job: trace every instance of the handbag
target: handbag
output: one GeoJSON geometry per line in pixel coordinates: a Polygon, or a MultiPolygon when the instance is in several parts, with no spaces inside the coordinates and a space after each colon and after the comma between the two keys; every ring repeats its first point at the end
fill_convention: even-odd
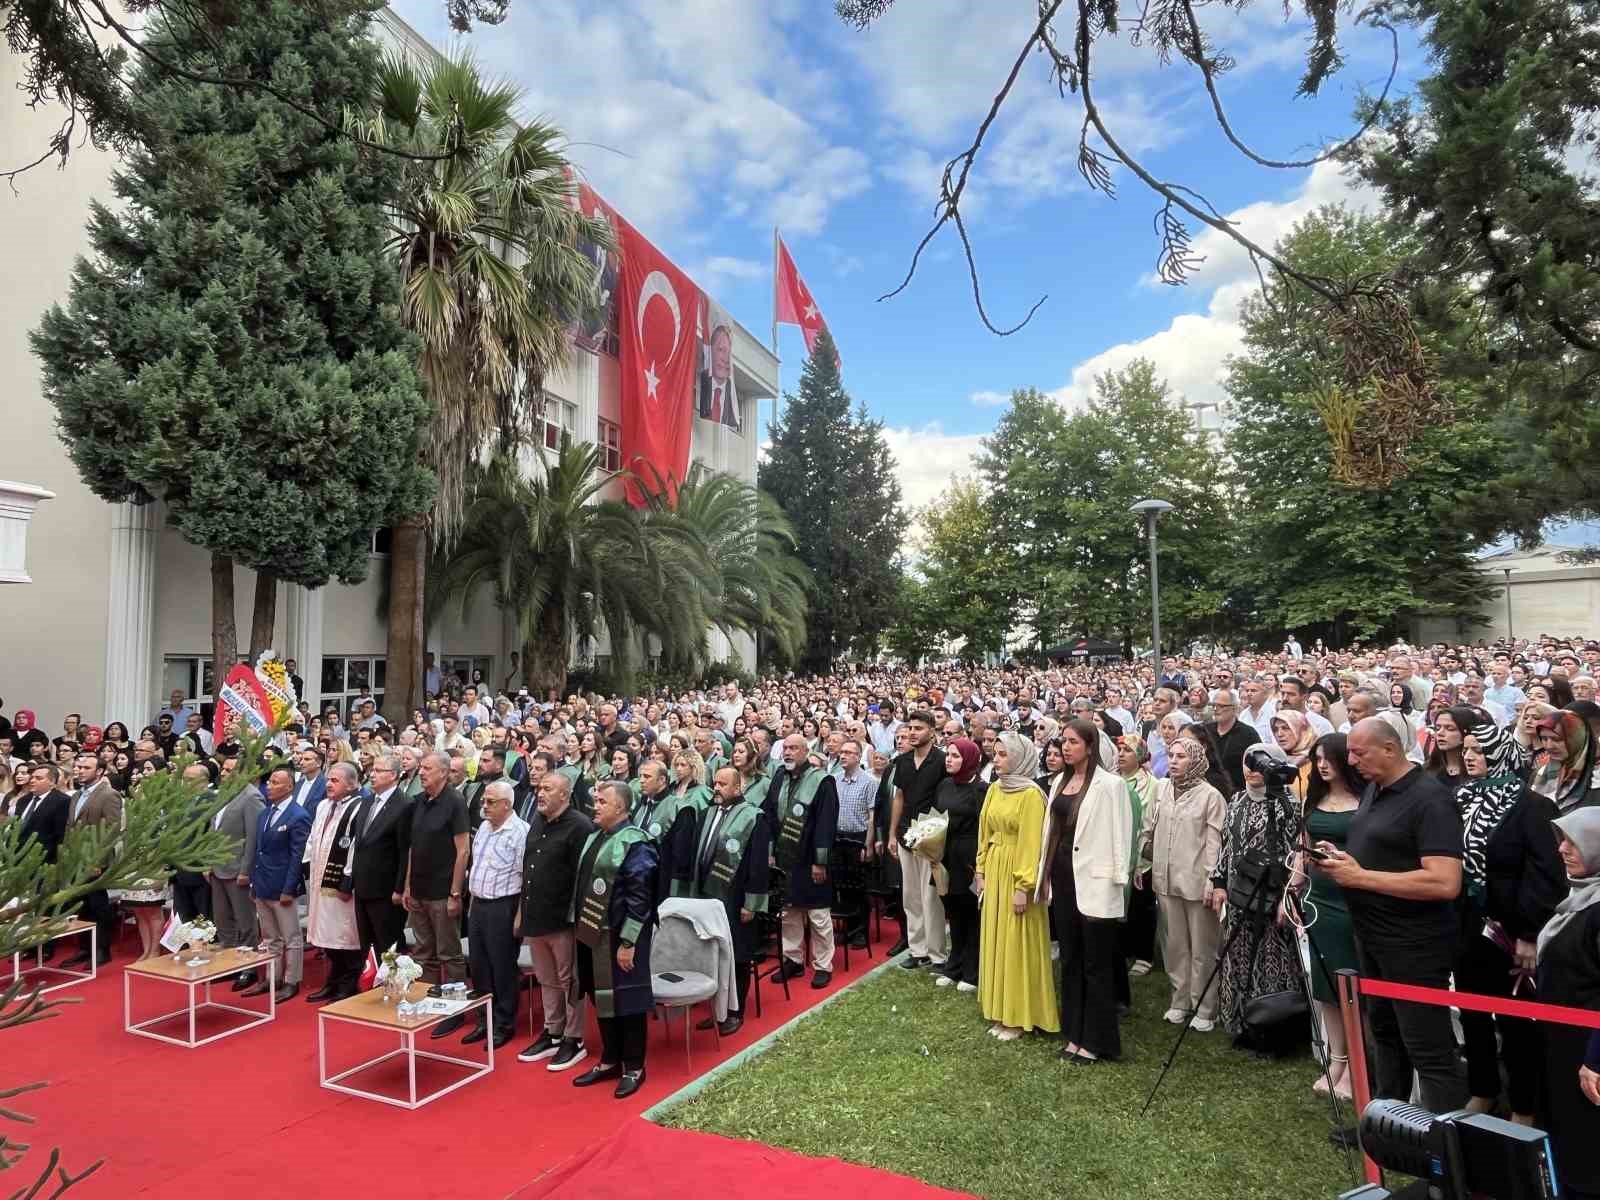
{"type": "Polygon", "coordinates": [[[1275,1056],[1284,1056],[1297,1052],[1310,1038],[1309,1008],[1303,989],[1289,989],[1259,995],[1247,1001],[1243,1007],[1240,1040],[1248,1048],[1275,1056]]]}

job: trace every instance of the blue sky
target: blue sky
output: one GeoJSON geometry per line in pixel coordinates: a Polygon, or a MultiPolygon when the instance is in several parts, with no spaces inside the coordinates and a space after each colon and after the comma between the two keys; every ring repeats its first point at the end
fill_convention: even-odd
{"type": "MultiPolygon", "coordinates": [[[[1071,405],[1088,393],[1094,374],[1147,354],[1191,403],[1220,399],[1216,372],[1237,341],[1236,305],[1255,283],[1245,257],[1214,233],[1195,231],[1206,264],[1186,288],[1155,283],[1154,197],[1121,173],[1116,201],[1089,191],[1076,171],[1078,102],[1057,97],[1038,58],[1029,64],[976,166],[964,210],[978,250],[988,309],[998,325],[1013,324],[1042,293],[1050,297],[1025,331],[999,339],[980,325],[953,228],[939,235],[906,293],[882,304],[875,298],[898,283],[928,222],[943,162],[965,147],[1034,21],[1034,0],[902,0],[871,32],[858,33],[835,18],[830,0],[625,0],[513,0],[507,21],[452,42],[439,0],[395,0],[394,9],[437,45],[467,44],[486,68],[525,87],[529,112],[552,120],[572,138],[571,156],[601,193],[760,337],[771,327],[771,231],[777,223],[840,346],[847,389],[886,423],[909,501],[924,504],[968,463],[1014,387],[1037,386],[1071,405]]],[[[1160,64],[1124,37],[1103,42],[1096,95],[1116,134],[1159,175],[1194,186],[1268,242],[1321,202],[1371,203],[1332,167],[1283,172],[1252,166],[1223,140],[1191,69],[1160,64]]],[[[1267,157],[1298,158],[1348,133],[1357,93],[1381,85],[1390,61],[1388,35],[1364,29],[1346,33],[1346,66],[1314,101],[1295,97],[1307,31],[1272,0],[1259,0],[1242,14],[1215,7],[1200,10],[1217,43],[1239,61],[1222,88],[1237,131],[1267,157]]],[[[805,348],[797,328],[780,331],[784,387],[794,387],[805,348]]],[[[1402,43],[1400,90],[1426,66],[1410,41],[1402,43]]]]}

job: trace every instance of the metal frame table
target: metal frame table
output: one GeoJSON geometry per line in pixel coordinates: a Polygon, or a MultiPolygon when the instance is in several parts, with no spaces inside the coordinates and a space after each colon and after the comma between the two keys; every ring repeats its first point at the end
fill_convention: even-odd
{"type": "MultiPolygon", "coordinates": [[[[494,1071],[494,1028],[490,994],[478,997],[454,1012],[401,1020],[396,1005],[384,1003],[382,989],[375,989],[318,1009],[318,1038],[319,1082],[323,1088],[407,1109],[413,1111],[494,1071]],[[400,1034],[401,1047],[329,1076],[327,1061],[327,1029],[335,1021],[400,1034]],[[483,1044],[488,1052],[486,1062],[416,1049],[416,1037],[453,1016],[465,1017],[480,1006],[484,1011],[487,1034],[483,1044]],[[406,1098],[398,1098],[347,1084],[343,1080],[399,1056],[407,1059],[408,1091],[406,1098]],[[470,1068],[469,1074],[420,1098],[417,1091],[416,1062],[420,1058],[470,1068]]],[[[418,982],[411,987],[407,998],[412,1004],[426,998],[428,985],[418,982]]]]}
{"type": "Polygon", "coordinates": [[[192,1049],[273,1021],[276,1014],[276,954],[251,948],[233,948],[214,952],[209,962],[190,967],[183,964],[192,956],[187,950],[179,960],[169,955],[130,963],[123,972],[125,1032],[192,1049]],[[132,1019],[131,1002],[132,979],[136,976],[186,986],[187,1007],[136,1022],[132,1019]],[[268,1006],[266,1012],[213,1000],[212,991],[214,982],[262,967],[266,968],[268,1006]],[[196,1014],[203,1009],[213,1009],[251,1017],[255,1019],[203,1038],[196,1037],[196,1014]],[[188,1038],[179,1038],[153,1031],[152,1027],[187,1013],[188,1019],[188,1038]],[[197,988],[204,988],[204,999],[197,1002],[197,988]]]}
{"type": "Polygon", "coordinates": [[[60,932],[34,947],[35,964],[26,967],[22,965],[23,951],[19,949],[12,956],[12,974],[0,980],[0,988],[30,974],[50,973],[68,976],[62,982],[40,987],[39,991],[41,995],[70,986],[96,979],[98,972],[98,955],[97,926],[92,922],[74,919],[60,932]],[[90,939],[89,967],[82,971],[46,963],[43,956],[45,944],[87,932],[90,939]]]}

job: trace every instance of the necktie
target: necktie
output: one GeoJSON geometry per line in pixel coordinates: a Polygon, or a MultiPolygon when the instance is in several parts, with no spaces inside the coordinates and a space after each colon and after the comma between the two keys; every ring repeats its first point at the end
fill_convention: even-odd
{"type": "Polygon", "coordinates": [[[714,809],[701,850],[700,861],[700,875],[704,876],[714,855],[716,843],[716,835],[726,809],[719,804],[714,809]]]}
{"type": "Polygon", "coordinates": [[[714,388],[712,408],[711,409],[711,419],[718,422],[721,418],[722,392],[722,387],[719,385],[714,388]]]}
{"type": "Polygon", "coordinates": [[[86,805],[89,793],[89,789],[85,788],[79,792],[73,814],[74,822],[80,818],[83,810],[86,805]]]}

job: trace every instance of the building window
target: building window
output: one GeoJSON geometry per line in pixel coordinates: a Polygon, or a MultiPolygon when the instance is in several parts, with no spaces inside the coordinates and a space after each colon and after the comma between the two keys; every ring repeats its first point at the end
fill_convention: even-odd
{"type": "Polygon", "coordinates": [[[336,704],[343,718],[348,720],[360,699],[371,697],[381,711],[386,675],[386,658],[379,656],[333,656],[325,655],[322,660],[321,696],[323,705],[336,704]]]}
{"type": "Polygon", "coordinates": [[[618,472],[621,468],[620,427],[617,423],[601,418],[598,423],[597,443],[600,468],[607,472],[618,472]]]}
{"type": "Polygon", "coordinates": [[[448,689],[452,684],[451,675],[457,676],[456,685],[462,687],[473,682],[476,673],[481,675],[483,681],[480,692],[486,689],[490,695],[479,695],[486,704],[497,688],[492,675],[493,656],[443,656],[441,668],[443,685],[448,689]]]}
{"type": "Polygon", "coordinates": [[[182,691],[188,702],[200,706],[204,716],[213,699],[214,687],[213,663],[209,655],[165,656],[163,664],[163,680],[157,708],[165,708],[173,691],[182,691]]]}
{"type": "Polygon", "coordinates": [[[387,526],[373,531],[370,553],[374,555],[388,556],[392,551],[392,542],[393,530],[387,526]]]}
{"type": "Polygon", "coordinates": [[[547,398],[545,405],[545,423],[544,444],[547,449],[555,450],[559,449],[561,434],[565,431],[574,442],[578,441],[577,428],[577,410],[575,405],[553,398],[547,398]]]}

